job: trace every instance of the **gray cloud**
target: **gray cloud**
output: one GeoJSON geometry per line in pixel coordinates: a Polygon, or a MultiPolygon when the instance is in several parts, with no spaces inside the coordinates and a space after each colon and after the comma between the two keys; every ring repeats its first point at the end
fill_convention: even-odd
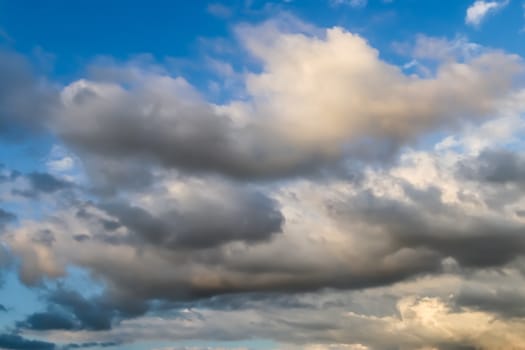
{"type": "MultiPolygon", "coordinates": [[[[58,125],[62,137],[89,159],[94,167],[103,170],[108,180],[128,163],[128,169],[138,170],[139,177],[134,177],[134,182],[142,178],[146,182],[150,176],[144,169],[135,167],[130,161],[142,161],[155,160],[168,167],[176,167],[192,171],[225,173],[238,178],[276,177],[283,175],[300,173],[303,169],[316,167],[315,163],[322,160],[321,154],[313,154],[305,158],[300,149],[279,139],[275,139],[270,143],[266,142],[268,135],[255,124],[237,128],[226,114],[217,112],[203,101],[184,101],[184,96],[170,95],[164,96],[157,91],[143,91],[139,88],[133,94],[117,96],[113,99],[114,106],[100,104],[105,98],[104,93],[91,92],[90,100],[64,111],[69,119],[58,125]],[[143,108],[155,101],[159,104],[146,115],[142,114],[143,108]],[[101,161],[113,167],[104,169],[104,165],[98,165],[95,161],[101,161]],[[102,159],[100,154],[107,158],[119,159],[118,163],[102,159]],[[176,110],[176,113],[167,115],[163,108],[176,110]],[[92,116],[94,120],[85,120],[84,114],[92,116]],[[73,119],[69,114],[77,114],[73,119]],[[122,160],[129,162],[123,165],[122,160]],[[94,158],[89,155],[99,155],[94,158]]],[[[176,79],[172,83],[177,86],[180,81],[176,79]]]]}
{"type": "Polygon", "coordinates": [[[525,252],[525,238],[522,234],[524,227],[518,223],[512,223],[506,220],[490,219],[482,216],[468,215],[458,212],[441,201],[441,192],[435,188],[424,191],[418,190],[405,183],[405,192],[413,202],[407,203],[378,197],[369,192],[364,192],[359,198],[353,198],[346,204],[335,205],[334,209],[343,215],[349,215],[352,220],[361,220],[372,228],[380,229],[385,232],[393,247],[402,248],[411,247],[416,249],[425,248],[435,252],[444,258],[451,257],[465,267],[486,267],[501,266],[511,261],[525,252]]]}
{"type": "Polygon", "coordinates": [[[0,76],[2,76],[2,81],[0,87],[0,134],[8,138],[22,135],[25,131],[36,131],[43,127],[51,116],[52,110],[56,104],[58,95],[55,90],[51,88],[43,81],[39,81],[34,75],[29,64],[23,56],[0,49],[0,76]]]}
{"type": "MultiPolygon", "coordinates": [[[[46,172],[40,171],[36,171],[25,173],[15,170],[5,168],[3,174],[0,174],[0,185],[2,185],[5,192],[4,195],[11,195],[23,197],[28,200],[35,199],[42,195],[55,195],[67,190],[74,190],[76,185],[69,181],[59,178],[56,176],[46,172]]],[[[7,216],[0,214],[0,221],[7,216]]]]}
{"type": "Polygon", "coordinates": [[[483,151],[480,155],[473,159],[466,160],[459,164],[458,170],[459,174],[469,179],[477,181],[481,181],[493,184],[510,184],[525,185],[525,155],[504,149],[491,149],[483,151]]]}
{"type": "MultiPolygon", "coordinates": [[[[12,265],[13,261],[13,257],[12,255],[3,244],[2,245],[0,241],[0,286],[1,288],[4,282],[4,274],[7,269],[12,265]]],[[[0,234],[2,234],[1,230],[0,234]]]]}
{"type": "Polygon", "coordinates": [[[98,348],[115,347],[121,345],[121,343],[119,342],[113,341],[109,341],[107,342],[93,342],[79,343],[75,343],[69,344],[63,347],[65,349],[70,349],[89,348],[98,348]]]}
{"type": "Polygon", "coordinates": [[[492,286],[491,290],[472,287],[466,287],[462,289],[457,299],[458,305],[478,310],[493,312],[505,318],[521,318],[525,317],[525,295],[520,290],[516,290],[514,287],[498,286],[492,286]]]}
{"type": "Polygon", "coordinates": [[[4,225],[17,219],[16,215],[10,212],[4,210],[0,208],[0,228],[4,225]]]}
{"type": "Polygon", "coordinates": [[[75,322],[67,315],[60,311],[54,312],[40,312],[29,315],[26,320],[17,324],[18,326],[23,328],[41,331],[50,330],[71,330],[76,329],[75,322]]]}
{"type": "MultiPolygon", "coordinates": [[[[219,194],[223,197],[210,199],[200,195],[190,198],[181,203],[173,202],[166,202],[161,213],[153,214],[143,208],[131,206],[123,203],[108,203],[101,206],[109,213],[118,219],[118,223],[125,226],[133,233],[134,237],[140,241],[164,247],[209,248],[233,241],[240,241],[248,243],[255,243],[268,240],[276,233],[280,232],[283,221],[283,217],[273,200],[260,193],[254,192],[244,192],[231,187],[219,194]]],[[[106,229],[117,228],[116,223],[104,220],[103,224],[106,229]]]]}
{"type": "Polygon", "coordinates": [[[107,75],[120,78],[101,81],[80,79],[62,90],[62,109],[54,124],[57,133],[97,170],[105,170],[100,161],[112,166],[107,172],[106,180],[125,169],[136,170],[138,182],[149,182],[151,174],[133,165],[152,162],[167,168],[199,173],[208,172],[244,179],[274,179],[307,174],[335,164],[346,158],[369,162],[391,158],[401,146],[412,143],[423,135],[473,118],[478,119],[490,115],[502,97],[512,90],[511,77],[521,69],[521,62],[517,57],[496,52],[485,52],[462,63],[448,62],[439,67],[435,76],[427,79],[406,76],[396,67],[382,61],[364,39],[338,28],[329,29],[321,36],[296,35],[280,30],[279,26],[271,21],[256,27],[244,26],[238,29],[239,42],[263,65],[261,74],[248,74],[245,82],[248,99],[221,105],[213,105],[204,100],[183,78],[170,76],[157,67],[146,69],[130,66],[106,69],[107,75]],[[291,77],[301,77],[304,83],[293,87],[289,83],[291,77]],[[294,62],[308,60],[309,71],[294,62]],[[360,52],[352,56],[347,52],[360,52]]]}
{"type": "Polygon", "coordinates": [[[8,350],[39,350],[72,349],[89,348],[98,347],[102,348],[118,346],[120,343],[115,341],[101,342],[72,343],[60,346],[53,343],[44,341],[27,339],[17,334],[12,333],[10,334],[0,334],[0,348],[8,350]]]}
{"type": "MultiPolygon", "coordinates": [[[[463,268],[471,269],[503,267],[525,253],[525,240],[522,236],[523,225],[506,219],[468,214],[454,206],[443,202],[439,188],[417,189],[404,181],[399,183],[406,199],[378,196],[365,187],[359,187],[355,194],[326,202],[325,213],[319,207],[317,215],[329,215],[331,222],[348,241],[341,241],[341,253],[334,254],[331,246],[315,245],[305,250],[299,237],[289,240],[284,218],[273,201],[257,192],[240,190],[220,182],[209,182],[204,193],[191,182],[183,185],[186,190],[175,192],[173,198],[162,193],[148,190],[155,199],[153,207],[117,202],[100,205],[86,204],[74,211],[78,225],[85,233],[72,235],[69,227],[56,216],[51,227],[56,239],[52,246],[41,243],[41,231],[21,233],[15,249],[24,256],[33,256],[31,245],[39,239],[37,249],[48,249],[50,255],[86,268],[105,281],[108,287],[107,297],[114,301],[121,298],[144,302],[159,300],[177,302],[207,298],[227,294],[260,293],[296,293],[320,290],[324,288],[355,289],[386,285],[423,275],[441,273],[448,258],[463,268]],[[355,262],[350,265],[341,265],[346,260],[355,262]],[[81,256],[70,253],[82,249],[81,256]],[[29,244],[23,243],[27,234],[29,244]]],[[[31,276],[60,273],[46,268],[55,264],[47,259],[44,265],[22,266],[22,272],[31,276]]],[[[309,231],[324,228],[306,226],[309,231]]]]}
{"type": "Polygon", "coordinates": [[[71,184],[63,180],[57,178],[47,173],[37,172],[30,172],[27,176],[32,186],[35,191],[47,193],[51,193],[67,188],[71,187],[71,184]]]}
{"type": "Polygon", "coordinates": [[[39,331],[54,330],[91,330],[98,331],[111,329],[113,323],[123,318],[128,318],[144,314],[148,310],[147,305],[137,300],[128,301],[124,298],[116,300],[107,295],[103,295],[87,298],[75,291],[61,288],[49,292],[46,296],[48,304],[48,310],[43,312],[37,312],[30,315],[24,320],[17,323],[17,327],[39,331]]]}
{"type": "Polygon", "coordinates": [[[55,344],[43,341],[33,340],[26,339],[19,335],[15,334],[0,334],[0,347],[4,349],[15,350],[52,350],[57,348],[55,344]]]}
{"type": "Polygon", "coordinates": [[[59,191],[73,188],[72,184],[66,181],[59,179],[52,175],[47,173],[39,172],[32,172],[27,174],[19,174],[15,179],[20,176],[27,179],[29,187],[23,188],[19,188],[15,187],[11,190],[13,194],[28,198],[34,198],[41,194],[52,194],[59,191]]]}

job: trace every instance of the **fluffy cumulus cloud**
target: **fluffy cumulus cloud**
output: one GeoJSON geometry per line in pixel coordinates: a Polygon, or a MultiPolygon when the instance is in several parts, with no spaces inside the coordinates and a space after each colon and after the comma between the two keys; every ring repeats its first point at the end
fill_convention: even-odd
{"type": "Polygon", "coordinates": [[[234,101],[220,106],[208,104],[183,78],[161,75],[153,72],[121,69],[119,74],[126,83],[80,80],[66,87],[62,93],[62,112],[55,122],[58,133],[73,147],[91,157],[118,158],[120,163],[130,158],[142,157],[142,162],[153,161],[166,167],[195,172],[213,172],[239,178],[280,177],[310,172],[347,156],[366,160],[387,158],[400,147],[435,129],[459,124],[463,120],[486,117],[495,111],[496,104],[512,87],[512,77],[521,70],[520,58],[496,52],[487,52],[463,63],[446,61],[430,79],[407,76],[397,67],[381,60],[378,52],[361,37],[339,28],[328,29],[317,36],[283,32],[275,22],[269,22],[259,27],[239,27],[238,31],[241,42],[262,66],[262,73],[245,75],[245,83],[249,101],[234,101]]]}
{"type": "MultiPolygon", "coordinates": [[[[436,349],[525,349],[525,294],[521,292],[525,283],[525,156],[523,150],[525,95],[521,79],[523,64],[521,57],[473,45],[461,37],[453,41],[420,36],[408,51],[412,58],[434,62],[425,74],[406,74],[402,68],[387,61],[363,37],[340,28],[320,29],[298,22],[290,26],[273,19],[257,26],[241,25],[235,29],[237,40],[258,68],[241,74],[245,98],[212,103],[186,80],[157,65],[128,64],[91,67],[98,72],[55,89],[30,75],[17,55],[0,56],[8,62],[17,89],[0,90],[0,124],[21,129],[26,122],[54,135],[58,143],[45,160],[48,171],[21,172],[0,167],[0,194],[10,205],[0,209],[0,263],[15,265],[22,283],[40,290],[45,307],[17,320],[13,332],[0,335],[0,346],[9,349],[107,347],[135,341],[240,341],[249,338],[273,340],[279,349],[339,350],[436,349]],[[96,288],[78,291],[67,283],[72,268],[86,271],[96,288]],[[32,97],[21,105],[17,96],[32,97]]],[[[467,17],[475,24],[495,6],[478,0],[467,17]]],[[[192,345],[165,349],[201,349],[192,345]]]]}

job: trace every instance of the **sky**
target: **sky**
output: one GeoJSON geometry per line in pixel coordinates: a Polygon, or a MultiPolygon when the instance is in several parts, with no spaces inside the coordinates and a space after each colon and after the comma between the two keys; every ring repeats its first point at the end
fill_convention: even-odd
{"type": "Polygon", "coordinates": [[[134,1],[0,0],[0,349],[246,350],[394,350],[525,349],[525,44],[525,1],[519,0],[328,0],[134,1]]]}

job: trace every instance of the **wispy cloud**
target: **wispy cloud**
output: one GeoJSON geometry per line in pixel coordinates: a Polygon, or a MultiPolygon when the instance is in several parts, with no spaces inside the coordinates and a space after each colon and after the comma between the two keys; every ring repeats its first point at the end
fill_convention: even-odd
{"type": "Polygon", "coordinates": [[[212,3],[208,5],[207,10],[210,14],[216,17],[223,18],[228,18],[233,15],[233,10],[229,7],[223,4],[219,3],[212,3]]]}
{"type": "Polygon", "coordinates": [[[477,0],[468,8],[465,19],[465,23],[472,26],[477,27],[481,24],[488,15],[506,6],[509,2],[509,0],[501,1],[491,1],[477,0]]]}
{"type": "Polygon", "coordinates": [[[346,5],[357,8],[360,7],[364,7],[367,5],[368,1],[369,0],[330,0],[331,5],[333,6],[346,5]]]}

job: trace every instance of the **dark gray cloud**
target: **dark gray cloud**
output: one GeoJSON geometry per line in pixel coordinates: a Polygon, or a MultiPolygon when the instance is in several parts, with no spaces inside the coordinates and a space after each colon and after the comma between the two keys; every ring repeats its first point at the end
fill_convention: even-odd
{"type": "Polygon", "coordinates": [[[0,304],[0,312],[6,312],[8,311],[6,307],[4,305],[0,304]]]}
{"type": "Polygon", "coordinates": [[[0,49],[0,75],[2,78],[0,84],[0,134],[7,138],[12,137],[19,136],[28,131],[34,131],[42,128],[50,117],[53,108],[57,102],[57,96],[56,91],[51,88],[42,80],[39,81],[34,75],[28,62],[23,56],[0,49]]]}
{"type": "Polygon", "coordinates": [[[16,220],[17,216],[14,214],[10,212],[4,210],[0,208],[0,229],[4,225],[15,220],[16,220]]]}
{"type": "Polygon", "coordinates": [[[71,349],[94,348],[102,348],[113,347],[121,345],[121,342],[114,341],[98,342],[72,343],[60,346],[50,342],[28,339],[12,332],[11,334],[0,334],[0,348],[7,350],[56,350],[60,349],[64,350],[71,349]]]}
{"type": "Polygon", "coordinates": [[[72,330],[77,328],[75,323],[69,315],[64,313],[63,311],[58,310],[55,312],[50,311],[34,313],[27,317],[27,319],[17,324],[18,326],[23,328],[41,331],[46,330],[72,330]]]}
{"type": "Polygon", "coordinates": [[[36,172],[32,172],[26,175],[31,184],[32,188],[36,191],[46,193],[52,193],[64,189],[71,187],[71,183],[65,181],[57,178],[52,175],[48,173],[36,172]]]}
{"type": "MultiPolygon", "coordinates": [[[[100,107],[100,101],[106,99],[88,86],[75,93],[87,96],[80,101],[72,101],[80,107],[64,113],[80,113],[80,115],[68,118],[58,125],[62,137],[84,157],[92,159],[91,166],[102,169],[106,174],[106,181],[120,173],[126,161],[139,162],[153,160],[165,166],[197,172],[213,172],[222,173],[238,178],[276,177],[299,174],[308,169],[312,170],[325,161],[326,155],[322,151],[305,153],[300,147],[276,138],[267,143],[269,130],[260,129],[256,124],[242,127],[235,126],[228,116],[217,112],[203,101],[183,101],[181,96],[155,96],[153,92],[136,90],[130,95],[114,97],[113,101],[114,105],[100,107]],[[159,107],[150,111],[148,115],[141,114],[145,106],[153,104],[159,107]],[[97,159],[105,165],[112,164],[112,169],[92,162],[97,159]],[[82,113],[89,113],[91,121],[84,120],[82,113]],[[168,116],[162,108],[174,109],[168,116]]],[[[131,163],[128,167],[140,175],[134,179],[130,178],[130,182],[147,182],[151,175],[131,163]]]]}
{"type": "Polygon", "coordinates": [[[121,298],[117,300],[106,294],[88,298],[73,290],[59,288],[49,292],[46,297],[48,304],[48,310],[43,312],[37,312],[30,315],[24,320],[17,323],[17,327],[39,331],[52,330],[91,330],[98,331],[111,329],[113,323],[123,318],[128,318],[143,315],[148,309],[146,304],[137,300],[132,301],[121,298]]]}
{"type": "Polygon", "coordinates": [[[110,341],[108,342],[94,342],[76,343],[72,343],[67,345],[62,348],[65,349],[73,349],[92,348],[100,348],[113,347],[121,345],[121,343],[119,342],[114,341],[110,341]]]}
{"type": "Polygon", "coordinates": [[[452,257],[463,266],[479,268],[501,266],[511,261],[525,252],[525,238],[522,233],[525,227],[521,224],[501,219],[491,219],[481,216],[466,215],[441,201],[441,192],[436,188],[420,191],[407,184],[404,189],[412,202],[407,203],[392,199],[378,197],[369,192],[363,192],[358,198],[354,198],[346,204],[335,206],[337,210],[355,220],[361,220],[371,227],[382,230],[390,241],[393,249],[399,249],[408,247],[417,249],[424,248],[437,253],[442,257],[452,257]]]}
{"type": "Polygon", "coordinates": [[[26,178],[29,183],[29,187],[20,188],[14,187],[11,192],[16,195],[28,198],[35,198],[41,194],[52,194],[59,191],[67,189],[73,188],[73,184],[67,181],[58,178],[48,173],[40,172],[33,172],[26,174],[18,174],[13,179],[20,177],[26,178]]]}
{"type": "MultiPolygon", "coordinates": [[[[523,195],[525,188],[525,157],[523,153],[519,151],[506,149],[488,149],[483,151],[478,155],[473,157],[469,157],[459,162],[456,167],[456,174],[461,181],[467,180],[470,184],[478,187],[477,192],[477,197],[486,205],[492,209],[498,211],[513,204],[518,204],[523,195]]],[[[515,215],[520,216],[520,207],[515,210],[515,215]]]]}
{"type": "Polygon", "coordinates": [[[148,158],[138,156],[136,159],[122,158],[123,157],[111,158],[100,156],[89,155],[85,154],[83,159],[90,182],[90,190],[98,196],[105,197],[114,197],[118,192],[128,191],[147,190],[153,184],[161,180],[155,176],[154,172],[158,169],[148,158]]]}
{"type": "Polygon", "coordinates": [[[249,243],[254,243],[268,240],[276,233],[280,232],[283,218],[275,202],[261,193],[238,190],[231,188],[221,200],[210,200],[197,197],[189,199],[184,204],[168,203],[161,213],[153,214],[145,209],[128,205],[124,203],[110,203],[101,205],[107,212],[118,219],[118,223],[106,220],[102,222],[107,231],[117,228],[119,224],[128,228],[140,241],[164,247],[209,248],[233,241],[241,241],[249,243]]]}
{"type": "MultiPolygon", "coordinates": [[[[11,195],[23,197],[28,200],[35,199],[42,195],[54,195],[58,194],[63,195],[67,194],[71,199],[75,197],[72,195],[71,190],[76,189],[76,185],[72,182],[65,180],[46,172],[40,171],[35,171],[26,173],[11,169],[3,168],[5,169],[0,168],[0,170],[4,170],[0,175],[0,183],[3,187],[3,191],[9,191],[11,195]]],[[[0,224],[11,217],[9,213],[0,208],[0,224]]]]}
{"type": "Polygon", "coordinates": [[[460,163],[458,169],[460,175],[472,180],[486,182],[494,184],[514,184],[525,185],[525,157],[523,154],[504,149],[490,149],[484,151],[478,156],[474,158],[468,159],[460,163]]]}
{"type": "MultiPolygon", "coordinates": [[[[1,288],[4,282],[4,274],[11,265],[13,262],[13,257],[11,254],[4,245],[0,243],[0,286],[1,288]]],[[[1,230],[0,233],[1,235],[1,230]]]]}
{"type": "Polygon", "coordinates": [[[27,339],[19,335],[15,334],[0,334],[0,348],[4,349],[13,350],[53,350],[58,348],[55,344],[49,342],[27,339]]]}
{"type": "Polygon", "coordinates": [[[520,288],[514,286],[496,285],[488,287],[489,283],[487,281],[487,287],[483,288],[472,286],[467,286],[462,289],[455,302],[460,306],[478,310],[487,311],[498,315],[504,318],[521,318],[525,317],[525,295],[520,288]]]}

